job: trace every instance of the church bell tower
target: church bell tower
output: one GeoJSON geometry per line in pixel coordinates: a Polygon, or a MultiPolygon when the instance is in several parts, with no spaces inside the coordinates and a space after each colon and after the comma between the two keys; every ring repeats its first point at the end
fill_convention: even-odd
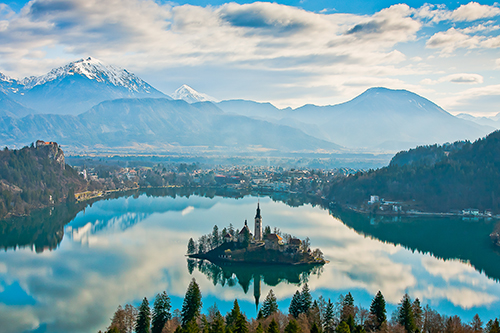
{"type": "Polygon", "coordinates": [[[260,211],[259,202],[258,204],[255,219],[255,227],[254,232],[255,230],[254,236],[256,241],[262,241],[262,219],[260,211]]]}

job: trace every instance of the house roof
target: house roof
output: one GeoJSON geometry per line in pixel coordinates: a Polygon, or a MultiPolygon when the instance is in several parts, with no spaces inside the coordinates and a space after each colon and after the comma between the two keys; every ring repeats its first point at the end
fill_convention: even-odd
{"type": "Polygon", "coordinates": [[[301,240],[296,238],[292,238],[291,240],[290,238],[289,244],[292,245],[298,245],[300,246],[302,242],[301,240]]]}
{"type": "Polygon", "coordinates": [[[268,234],[266,238],[269,240],[274,240],[281,241],[282,239],[282,237],[276,234],[268,234]]]}

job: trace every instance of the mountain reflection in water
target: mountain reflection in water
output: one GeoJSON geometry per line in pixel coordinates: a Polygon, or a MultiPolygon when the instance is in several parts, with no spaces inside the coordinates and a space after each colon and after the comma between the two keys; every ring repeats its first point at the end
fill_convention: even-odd
{"type": "Polygon", "coordinates": [[[251,282],[253,281],[253,290],[256,308],[258,308],[261,294],[261,282],[272,287],[276,286],[282,282],[292,284],[299,286],[308,282],[311,275],[315,275],[320,276],[324,266],[312,265],[263,265],[232,263],[220,263],[216,264],[207,260],[187,258],[187,265],[189,273],[192,274],[195,268],[205,275],[215,286],[219,284],[222,286],[234,286],[239,283],[246,295],[249,291],[251,282]]]}

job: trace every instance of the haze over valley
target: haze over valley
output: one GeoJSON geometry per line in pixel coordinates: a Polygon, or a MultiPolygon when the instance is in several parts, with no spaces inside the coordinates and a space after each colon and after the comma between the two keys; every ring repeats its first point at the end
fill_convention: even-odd
{"type": "Polygon", "coordinates": [[[60,142],[67,150],[78,149],[99,150],[113,148],[139,151],[143,148],[201,153],[228,149],[233,152],[310,153],[391,152],[407,149],[420,145],[479,139],[494,130],[495,123],[481,123],[461,117],[455,117],[427,99],[409,91],[374,87],[342,104],[323,106],[308,104],[301,107],[280,109],[271,104],[245,100],[229,100],[221,101],[183,85],[169,96],[159,91],[129,71],[105,64],[93,58],[86,58],[52,70],[44,76],[15,80],[2,75],[0,107],[0,137],[6,146],[19,147],[29,144],[35,137],[60,142]]]}

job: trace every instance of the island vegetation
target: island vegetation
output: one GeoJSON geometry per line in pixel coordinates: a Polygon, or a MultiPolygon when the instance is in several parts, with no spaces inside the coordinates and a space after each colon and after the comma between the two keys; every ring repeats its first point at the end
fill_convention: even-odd
{"type": "Polygon", "coordinates": [[[186,291],[181,309],[172,310],[170,299],[166,292],[157,294],[152,309],[146,296],[137,308],[129,304],[118,307],[111,320],[111,324],[104,332],[109,333],[263,333],[358,333],[373,332],[398,333],[500,333],[499,318],[491,318],[485,325],[477,313],[470,322],[465,322],[455,315],[449,316],[440,314],[428,305],[423,306],[418,298],[412,299],[408,294],[404,294],[392,315],[388,315],[384,296],[380,291],[374,296],[368,309],[356,304],[354,298],[350,292],[345,295],[340,294],[337,300],[325,299],[321,296],[317,299],[313,298],[307,284],[303,285],[301,290],[297,290],[292,297],[288,308],[284,311],[279,309],[277,298],[271,288],[255,318],[249,318],[241,310],[237,299],[234,300],[233,307],[224,317],[215,304],[203,312],[202,292],[194,277],[186,291]]]}
{"type": "Polygon", "coordinates": [[[201,236],[197,243],[191,238],[188,242],[187,255],[192,258],[201,259],[205,259],[215,263],[222,262],[227,262],[243,264],[320,265],[327,263],[323,256],[322,250],[318,249],[311,251],[309,238],[302,240],[289,234],[283,233],[276,227],[272,233],[270,225],[262,229],[262,219],[259,205],[257,207],[254,234],[252,234],[246,220],[244,225],[241,230],[235,230],[232,224],[222,229],[220,233],[217,225],[214,226],[211,234],[201,236]]]}

